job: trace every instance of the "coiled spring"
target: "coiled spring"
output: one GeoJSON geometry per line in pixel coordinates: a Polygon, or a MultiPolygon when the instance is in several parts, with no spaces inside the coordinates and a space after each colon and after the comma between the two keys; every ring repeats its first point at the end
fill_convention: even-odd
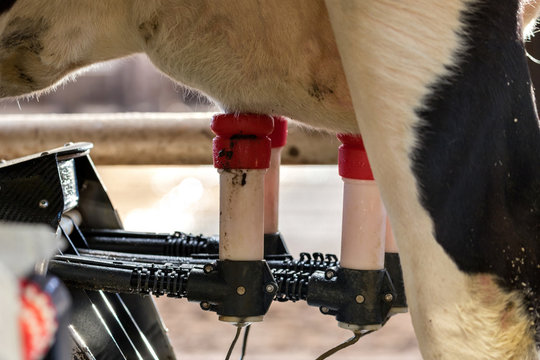
{"type": "Polygon", "coordinates": [[[274,269],[272,273],[276,282],[278,285],[278,290],[274,299],[280,302],[304,300],[307,298],[307,293],[310,273],[304,272],[297,272],[292,270],[280,269],[274,269]]]}
{"type": "Polygon", "coordinates": [[[197,236],[180,232],[176,232],[167,238],[167,244],[165,248],[165,255],[169,256],[188,257],[194,254],[199,254],[203,253],[210,254],[218,253],[219,243],[217,239],[210,237],[206,237],[201,235],[197,236]]]}
{"type": "Polygon", "coordinates": [[[132,288],[139,294],[152,294],[156,296],[166,295],[169,297],[180,298],[186,296],[186,287],[189,270],[184,269],[177,267],[173,267],[169,265],[159,266],[152,265],[151,267],[138,267],[133,270],[131,281],[132,288]]]}
{"type": "Polygon", "coordinates": [[[301,252],[298,260],[294,260],[288,259],[284,261],[279,264],[273,264],[272,268],[290,270],[298,272],[306,272],[311,274],[316,271],[320,270],[324,271],[326,268],[336,266],[338,265],[338,259],[336,255],[332,254],[327,254],[325,255],[319,252],[316,252],[312,254],[305,252],[301,252]]]}
{"type": "Polygon", "coordinates": [[[281,302],[304,300],[307,298],[309,278],[314,272],[319,270],[323,271],[330,267],[338,266],[338,259],[336,255],[330,254],[325,255],[319,252],[311,254],[304,252],[300,254],[299,260],[286,260],[276,267],[272,269],[273,276],[278,285],[278,290],[274,299],[281,302]]]}

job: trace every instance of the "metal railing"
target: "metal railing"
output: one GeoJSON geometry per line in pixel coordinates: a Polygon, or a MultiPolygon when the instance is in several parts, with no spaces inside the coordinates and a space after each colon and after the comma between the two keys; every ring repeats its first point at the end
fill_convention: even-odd
{"type": "MultiPolygon", "coordinates": [[[[108,113],[84,114],[40,114],[24,115],[12,114],[0,115],[0,159],[8,160],[60,146],[68,142],[88,141],[94,143],[92,157],[97,165],[145,165],[156,164],[167,165],[212,164],[211,142],[214,136],[209,127],[213,113],[108,113]]],[[[337,164],[337,150],[339,143],[333,135],[323,132],[311,130],[289,122],[289,133],[288,142],[282,154],[282,164],[337,164]]]]}

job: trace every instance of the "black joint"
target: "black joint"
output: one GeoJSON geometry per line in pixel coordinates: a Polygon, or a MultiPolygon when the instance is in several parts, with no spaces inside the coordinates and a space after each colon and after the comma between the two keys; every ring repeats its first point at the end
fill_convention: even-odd
{"type": "Polygon", "coordinates": [[[293,259],[289,252],[286,245],[281,233],[272,233],[264,234],[264,258],[269,260],[293,259]]]}
{"type": "Polygon", "coordinates": [[[400,262],[400,258],[398,253],[385,253],[385,266],[394,286],[396,293],[393,302],[393,307],[406,308],[407,306],[407,302],[405,294],[404,283],[401,265],[400,262]]]}
{"type": "Polygon", "coordinates": [[[334,315],[339,322],[359,326],[367,326],[382,325],[386,320],[396,294],[389,276],[386,270],[357,270],[338,268],[335,276],[329,278],[326,271],[317,271],[310,277],[307,301],[309,305],[318,306],[323,314],[334,315]]]}
{"type": "Polygon", "coordinates": [[[198,301],[210,304],[209,310],[215,311],[218,315],[243,318],[265,315],[279,287],[274,280],[269,267],[265,261],[238,261],[218,260],[213,271],[207,272],[201,267],[193,268],[190,272],[187,285],[187,297],[189,301],[198,301]]]}

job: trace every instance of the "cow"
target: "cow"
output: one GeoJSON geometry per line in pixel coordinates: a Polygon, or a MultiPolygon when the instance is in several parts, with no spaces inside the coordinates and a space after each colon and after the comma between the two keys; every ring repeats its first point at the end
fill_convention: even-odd
{"type": "Polygon", "coordinates": [[[94,63],[144,52],[166,76],[210,96],[224,111],[283,115],[310,126],[334,132],[361,134],[399,246],[407,296],[422,355],[427,359],[537,359],[537,337],[539,327],[540,255],[540,133],[523,43],[526,31],[530,31],[539,12],[535,1],[505,0],[307,0],[196,0],[93,0],[8,0],[0,4],[0,98],[18,97],[45,91],[94,63]]]}

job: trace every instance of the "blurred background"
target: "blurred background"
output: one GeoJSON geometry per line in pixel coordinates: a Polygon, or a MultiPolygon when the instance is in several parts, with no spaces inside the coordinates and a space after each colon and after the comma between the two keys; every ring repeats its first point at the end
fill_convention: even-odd
{"type": "MultiPolygon", "coordinates": [[[[182,118],[178,113],[203,113],[219,111],[212,102],[199,93],[174,83],[154,69],[145,56],[138,55],[125,59],[101,64],[81,75],[77,79],[61,85],[54,91],[36,98],[0,102],[0,125],[18,115],[23,121],[26,114],[88,114],[89,119],[103,113],[148,112],[170,113],[172,117],[182,118]]],[[[105,159],[97,162],[98,169],[127,230],[164,232],[179,231],[210,235],[218,233],[218,175],[211,165],[187,165],[182,161],[168,165],[112,165],[105,159]]],[[[280,204],[280,228],[294,257],[301,251],[312,252],[339,253],[341,219],[342,185],[335,163],[329,165],[337,156],[337,147],[333,146],[324,151],[332,153],[322,162],[328,165],[282,165],[280,204]]],[[[350,336],[348,332],[337,327],[335,320],[302,303],[274,303],[264,321],[251,327],[247,359],[312,359],[350,336]]],[[[192,359],[223,359],[235,332],[233,326],[219,322],[215,314],[201,311],[198,304],[175,299],[159,298],[157,304],[169,330],[172,343],[179,358],[192,359]]],[[[367,337],[351,348],[335,355],[332,359],[421,359],[408,314],[395,316],[382,330],[367,337]]],[[[13,152],[0,145],[0,158],[8,159],[13,152]]],[[[532,56],[540,58],[540,52],[534,44],[528,49],[532,56]]],[[[181,146],[182,137],[177,142],[169,138],[166,147],[181,146]]],[[[534,79],[539,77],[539,65],[530,65],[534,79]]],[[[59,139],[55,146],[61,146],[64,142],[86,140],[71,138],[59,139]]],[[[208,124],[212,114],[197,115],[208,124]]],[[[331,144],[333,136],[316,133],[331,144]]],[[[298,157],[298,149],[289,149],[289,155],[298,157]]],[[[208,146],[208,156],[202,163],[209,164],[211,150],[208,146]]],[[[114,148],[116,152],[130,151],[121,147],[114,148]]],[[[158,157],[161,149],[157,146],[154,150],[158,157]]],[[[36,138],[37,145],[43,145],[41,140],[36,138]]]]}
{"type": "Polygon", "coordinates": [[[121,112],[201,112],[218,110],[210,100],[196,92],[187,88],[176,84],[156,70],[144,55],[136,55],[128,58],[102,63],[94,66],[78,76],[75,81],[69,81],[62,84],[54,91],[42,95],[37,98],[20,99],[16,101],[9,100],[0,103],[0,112],[6,114],[59,113],[98,113],[121,112]]]}

